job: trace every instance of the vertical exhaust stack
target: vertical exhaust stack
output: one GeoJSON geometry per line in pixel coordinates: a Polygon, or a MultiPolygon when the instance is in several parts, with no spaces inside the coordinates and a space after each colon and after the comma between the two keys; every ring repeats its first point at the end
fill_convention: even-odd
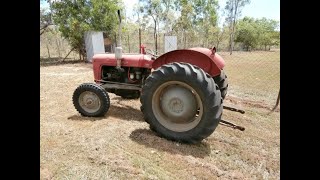
{"type": "Polygon", "coordinates": [[[118,47],[115,48],[115,57],[117,61],[117,63],[116,67],[119,71],[124,72],[124,69],[122,68],[121,67],[122,52],[121,41],[121,19],[120,10],[118,10],[117,13],[118,13],[119,23],[119,32],[118,32],[119,34],[118,47]]]}

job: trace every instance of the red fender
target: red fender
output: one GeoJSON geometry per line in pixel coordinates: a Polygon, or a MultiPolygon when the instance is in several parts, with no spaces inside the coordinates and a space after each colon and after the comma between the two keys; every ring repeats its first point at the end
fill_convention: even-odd
{"type": "Polygon", "coordinates": [[[165,64],[171,63],[174,62],[183,62],[198,66],[213,77],[219,75],[221,71],[225,65],[225,61],[224,60],[221,56],[216,53],[216,49],[214,48],[210,49],[204,48],[191,48],[189,49],[184,49],[171,51],[162,55],[155,60],[152,64],[152,69],[156,69],[165,64]]]}

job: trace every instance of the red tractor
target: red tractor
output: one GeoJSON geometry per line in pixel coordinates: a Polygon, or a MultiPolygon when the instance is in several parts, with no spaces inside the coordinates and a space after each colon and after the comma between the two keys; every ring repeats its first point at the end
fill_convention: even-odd
{"type": "MultiPolygon", "coordinates": [[[[141,54],[122,54],[120,46],[116,48],[115,54],[97,54],[93,56],[94,83],[86,83],[82,84],[74,91],[73,98],[73,103],[78,112],[82,115],[91,117],[104,116],[107,112],[110,106],[110,100],[107,92],[113,93],[124,98],[140,98],[141,106],[141,110],[144,115],[145,121],[150,125],[150,129],[156,132],[164,138],[176,141],[188,143],[196,143],[212,134],[221,120],[223,108],[222,104],[227,92],[228,85],[227,78],[223,70],[225,63],[222,57],[216,53],[216,49],[198,48],[175,50],[164,54],[158,57],[150,50],[147,50],[142,46],[140,50],[141,54]]],[[[229,123],[233,128],[238,127],[229,123]]]]}
{"type": "MultiPolygon", "coordinates": [[[[172,51],[157,57],[151,53],[145,54],[121,54],[121,51],[116,51],[116,54],[98,54],[94,55],[93,59],[94,83],[85,83],[79,86],[75,91],[73,95],[73,102],[75,107],[81,115],[90,117],[103,116],[107,113],[110,105],[110,100],[107,92],[113,93],[124,98],[140,98],[141,104],[141,110],[144,115],[146,122],[150,124],[150,128],[167,139],[190,143],[194,143],[198,142],[212,134],[220,121],[223,109],[222,103],[228,89],[227,77],[224,73],[223,68],[225,63],[222,57],[217,54],[215,48],[211,49],[203,48],[192,48],[172,51]]],[[[143,46],[141,52],[145,52],[143,46]]]]}

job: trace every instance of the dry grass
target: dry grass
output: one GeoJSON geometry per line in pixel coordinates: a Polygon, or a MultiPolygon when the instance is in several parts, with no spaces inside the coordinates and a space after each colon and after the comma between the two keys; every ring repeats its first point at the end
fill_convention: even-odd
{"type": "MultiPolygon", "coordinates": [[[[280,179],[280,123],[279,110],[269,115],[267,107],[263,102],[249,101],[242,100],[232,93],[227,98],[225,104],[234,106],[245,110],[247,114],[241,114],[224,110],[223,119],[232,121],[247,128],[242,132],[223,126],[219,126],[214,133],[200,144],[196,145],[181,144],[158,137],[150,130],[141,113],[139,100],[124,100],[114,94],[110,94],[111,106],[106,116],[101,118],[84,118],[74,108],[71,100],[72,94],[76,87],[82,83],[93,81],[93,72],[90,64],[65,64],[57,66],[40,66],[40,123],[41,129],[40,138],[40,173],[41,179],[280,179]]],[[[235,76],[230,73],[228,77],[232,80],[235,76]]]]}
{"type": "Polygon", "coordinates": [[[218,53],[225,59],[226,63],[225,71],[228,76],[229,82],[229,92],[234,95],[243,99],[249,100],[262,101],[272,106],[275,104],[278,93],[280,86],[280,52],[278,49],[273,51],[264,51],[242,52],[235,52],[231,55],[225,52],[218,53]]]}

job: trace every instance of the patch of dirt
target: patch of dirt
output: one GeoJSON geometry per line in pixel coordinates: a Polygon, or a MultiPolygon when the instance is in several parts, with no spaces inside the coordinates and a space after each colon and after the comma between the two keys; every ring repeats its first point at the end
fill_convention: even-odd
{"type": "MultiPolygon", "coordinates": [[[[225,103],[226,105],[228,104],[235,105],[239,107],[243,106],[247,106],[255,108],[261,108],[269,110],[270,110],[274,107],[272,107],[264,102],[260,101],[254,101],[246,99],[239,98],[234,96],[227,95],[225,99],[225,103]]],[[[275,110],[275,112],[279,112],[280,110],[280,102],[278,106],[275,110]]]]}
{"type": "Polygon", "coordinates": [[[53,177],[53,173],[48,170],[50,169],[40,167],[40,180],[51,180],[53,177]]]}

